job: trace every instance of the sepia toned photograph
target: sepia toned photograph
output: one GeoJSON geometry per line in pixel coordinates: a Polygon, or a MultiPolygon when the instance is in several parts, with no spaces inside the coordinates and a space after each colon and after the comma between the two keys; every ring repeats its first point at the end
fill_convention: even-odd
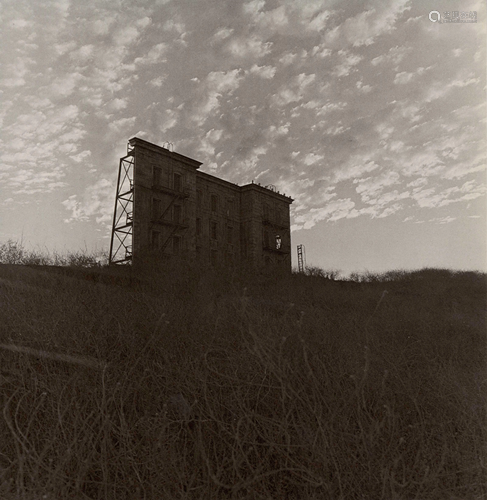
{"type": "Polygon", "coordinates": [[[11,500],[323,500],[480,500],[487,497],[487,98],[487,7],[477,0],[0,0],[0,499],[11,500]]]}

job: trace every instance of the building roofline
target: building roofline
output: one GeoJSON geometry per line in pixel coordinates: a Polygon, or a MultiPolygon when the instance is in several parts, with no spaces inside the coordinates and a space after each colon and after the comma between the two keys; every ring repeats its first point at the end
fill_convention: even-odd
{"type": "Polygon", "coordinates": [[[270,187],[263,186],[259,184],[253,182],[240,187],[241,191],[255,190],[263,192],[268,195],[272,195],[282,200],[287,201],[290,205],[295,200],[284,194],[269,188],[270,187]]]}
{"type": "Polygon", "coordinates": [[[137,137],[132,137],[128,142],[130,146],[140,146],[153,151],[158,152],[182,162],[196,169],[198,169],[203,163],[193,159],[175,152],[171,151],[168,149],[149,142],[144,140],[137,137]]]}
{"type": "Polygon", "coordinates": [[[172,151],[168,149],[149,142],[137,137],[134,137],[128,140],[130,146],[139,146],[165,155],[188,165],[196,169],[199,176],[211,178],[213,181],[217,181],[242,192],[252,190],[256,190],[275,197],[291,204],[294,200],[292,198],[270,188],[253,182],[242,186],[220,178],[202,171],[197,170],[203,163],[193,159],[172,151]]]}
{"type": "Polygon", "coordinates": [[[238,191],[241,187],[236,184],[221,178],[215,176],[206,172],[198,170],[196,173],[198,177],[202,177],[211,178],[212,182],[217,182],[221,183],[238,191]]]}

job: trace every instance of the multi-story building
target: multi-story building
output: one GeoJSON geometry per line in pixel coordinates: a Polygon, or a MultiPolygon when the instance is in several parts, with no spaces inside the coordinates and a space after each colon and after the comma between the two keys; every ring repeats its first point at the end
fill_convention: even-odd
{"type": "Polygon", "coordinates": [[[200,171],[201,163],[173,151],[169,147],[161,147],[136,137],[129,140],[127,155],[120,160],[110,254],[110,263],[142,263],[150,258],[177,256],[185,259],[215,266],[223,264],[257,267],[264,266],[277,266],[291,270],[289,207],[293,200],[277,191],[273,186],[263,186],[253,183],[240,186],[200,171]]]}

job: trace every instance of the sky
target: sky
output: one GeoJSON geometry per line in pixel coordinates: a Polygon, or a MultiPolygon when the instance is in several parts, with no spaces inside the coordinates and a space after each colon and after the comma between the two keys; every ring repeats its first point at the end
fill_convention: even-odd
{"type": "Polygon", "coordinates": [[[292,256],[296,265],[296,245],[304,244],[307,264],[345,273],[431,267],[487,271],[486,224],[486,11],[484,2],[473,0],[41,0],[1,0],[0,7],[1,34],[0,81],[0,243],[12,239],[40,251],[108,250],[119,158],[125,155],[127,140],[136,136],[157,144],[172,142],[177,152],[203,162],[201,170],[241,185],[253,180],[291,196],[292,256]],[[428,14],[461,11],[477,13],[477,23],[445,23],[428,14]]]}

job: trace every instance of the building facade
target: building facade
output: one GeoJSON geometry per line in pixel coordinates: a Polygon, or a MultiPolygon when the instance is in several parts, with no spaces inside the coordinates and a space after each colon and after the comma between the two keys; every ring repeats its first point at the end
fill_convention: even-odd
{"type": "Polygon", "coordinates": [[[150,258],[163,258],[173,256],[213,266],[232,265],[256,267],[275,266],[291,270],[291,251],[289,207],[293,200],[277,191],[271,186],[264,187],[254,183],[240,186],[200,171],[201,162],[136,137],[129,140],[128,154],[120,160],[110,253],[110,263],[141,263],[150,258]]]}

